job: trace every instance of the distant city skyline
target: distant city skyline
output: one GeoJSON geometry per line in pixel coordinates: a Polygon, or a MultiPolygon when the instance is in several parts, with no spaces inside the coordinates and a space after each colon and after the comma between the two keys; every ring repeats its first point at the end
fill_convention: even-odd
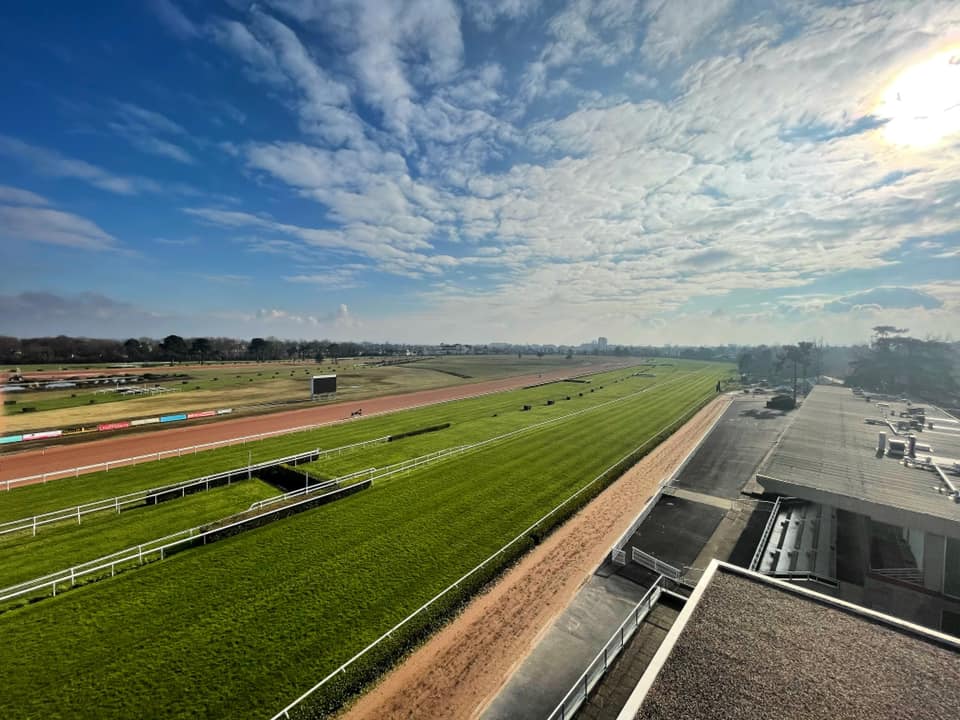
{"type": "Polygon", "coordinates": [[[960,321],[960,5],[949,0],[759,5],[737,0],[695,0],[542,3],[535,0],[263,0],[148,0],[92,11],[84,3],[7,4],[0,8],[0,71],[7,109],[0,121],[0,335],[225,336],[412,342],[525,342],[575,345],[604,336],[624,345],[775,343],[815,337],[837,345],[866,341],[875,324],[906,326],[913,335],[951,337],[960,321]]]}

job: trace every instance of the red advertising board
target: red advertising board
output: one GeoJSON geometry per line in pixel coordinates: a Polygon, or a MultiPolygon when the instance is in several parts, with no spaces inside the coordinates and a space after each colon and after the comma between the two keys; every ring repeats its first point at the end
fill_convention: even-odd
{"type": "Polygon", "coordinates": [[[208,410],[204,411],[191,412],[187,414],[187,419],[191,419],[207,417],[211,417],[216,415],[216,410],[208,410]]]}
{"type": "Polygon", "coordinates": [[[130,427],[130,421],[119,421],[121,422],[102,423],[97,426],[98,431],[105,431],[122,429],[130,427]]]}

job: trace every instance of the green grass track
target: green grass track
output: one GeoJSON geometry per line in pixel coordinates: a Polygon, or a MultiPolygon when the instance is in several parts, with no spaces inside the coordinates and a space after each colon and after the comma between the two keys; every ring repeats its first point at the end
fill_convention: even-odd
{"type": "MultiPolygon", "coordinates": [[[[598,403],[622,393],[624,385],[637,388],[666,381],[680,368],[660,367],[656,378],[632,378],[614,388],[610,383],[633,373],[633,369],[614,371],[593,376],[591,383],[557,383],[541,387],[493,394],[478,398],[446,403],[343,423],[188,455],[61,479],[0,492],[0,523],[135,491],[191,479],[202,475],[246,465],[250,451],[253,462],[264,461],[315,448],[331,448],[446,422],[458,426],[462,423],[489,418],[497,412],[511,428],[568,412],[588,403],[598,403]],[[534,411],[524,413],[519,410],[523,404],[534,404],[534,411]],[[547,399],[555,399],[559,404],[549,407],[543,406],[547,399]],[[588,391],[604,384],[604,390],[588,391]],[[560,400],[567,395],[574,397],[571,401],[560,400]]],[[[436,435],[452,436],[453,428],[436,435]]],[[[691,367],[708,365],[690,363],[691,367]]]]}
{"type": "MultiPolygon", "coordinates": [[[[467,455],[428,466],[357,495],[109,579],[0,615],[0,664],[4,669],[0,716],[13,718],[268,717],[586,483],[692,407],[712,396],[716,379],[729,373],[728,366],[689,363],[677,366],[678,382],[579,418],[526,434],[467,455]]],[[[315,698],[316,706],[334,707],[344,699],[333,685],[315,698]]],[[[638,387],[628,382],[616,384],[607,398],[630,392],[638,387]]],[[[350,672],[363,673],[362,662],[350,672]]]]}
{"type": "Polygon", "coordinates": [[[35,537],[29,531],[0,537],[0,588],[36,578],[180,531],[204,524],[247,509],[253,502],[278,494],[277,489],[257,479],[238,482],[151,506],[145,506],[124,510],[120,513],[106,512],[86,516],[81,524],[71,521],[41,527],[35,537]]]}

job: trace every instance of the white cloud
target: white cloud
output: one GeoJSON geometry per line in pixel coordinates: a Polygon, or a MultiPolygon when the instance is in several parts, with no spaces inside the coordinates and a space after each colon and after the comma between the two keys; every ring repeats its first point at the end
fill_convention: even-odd
{"type": "Polygon", "coordinates": [[[672,59],[678,58],[706,35],[722,25],[722,18],[736,5],[735,0],[659,0],[647,6],[646,12],[648,19],[641,55],[648,61],[661,65],[672,59]]]}
{"type": "Polygon", "coordinates": [[[357,143],[365,136],[363,123],[350,109],[350,94],[348,88],[320,67],[294,31],[287,26],[253,6],[249,28],[235,21],[221,21],[210,26],[214,37],[219,43],[239,56],[246,63],[253,79],[292,90],[296,96],[295,105],[303,131],[336,145],[357,143]]]}
{"type": "Polygon", "coordinates": [[[608,0],[598,3],[591,0],[571,0],[565,9],[555,15],[548,23],[548,30],[551,40],[544,49],[541,59],[549,66],[564,66],[576,62],[595,61],[605,65],[612,65],[626,57],[633,51],[638,30],[638,4],[632,0],[608,0]]]}
{"type": "Polygon", "coordinates": [[[29,191],[13,187],[0,185],[0,204],[41,206],[49,204],[47,200],[41,196],[29,191]]]}
{"type": "Polygon", "coordinates": [[[297,331],[315,334],[325,329],[332,330],[337,334],[341,331],[346,330],[351,331],[361,327],[362,323],[350,312],[347,304],[340,304],[334,312],[325,315],[319,316],[285,310],[280,308],[266,308],[258,310],[254,316],[245,318],[246,322],[253,322],[261,328],[269,330],[283,328],[289,332],[291,328],[295,337],[297,331]]]}
{"type": "Polygon", "coordinates": [[[341,329],[354,330],[362,327],[363,323],[350,312],[347,304],[340,304],[335,312],[333,320],[333,325],[337,328],[341,329]]]}
{"type": "MultiPolygon", "coordinates": [[[[323,208],[315,227],[263,215],[205,208],[189,211],[206,222],[265,234],[247,245],[261,252],[282,252],[299,262],[290,282],[336,284],[320,268],[332,257],[368,261],[375,270],[423,280],[422,302],[513,340],[535,327],[570,335],[597,335],[591,324],[602,322],[627,336],[659,332],[653,319],[682,316],[689,301],[723,297],[732,291],[799,288],[832,274],[889,266],[903,242],[958,233],[960,147],[946,143],[933,152],[908,152],[885,143],[868,121],[876,99],[892,75],[938,39],[960,30],[960,7],[947,3],[870,3],[834,8],[798,3],[747,14],[725,0],[702,3],[571,2],[555,14],[526,2],[469,3],[464,12],[484,30],[512,18],[536,19],[547,27],[542,44],[517,51],[523,74],[510,76],[505,65],[481,61],[465,69],[459,12],[446,2],[314,3],[276,0],[270,4],[290,26],[257,9],[241,23],[220,22],[213,31],[219,42],[244,58],[255,80],[288,93],[305,138],[232,144],[230,149],[262,183],[284,186],[323,208]],[[332,57],[314,51],[310,33],[318,33],[341,52],[332,57]],[[585,75],[605,66],[613,88],[596,89],[585,75]],[[534,100],[541,119],[518,126],[534,100]],[[630,102],[640,88],[654,99],[630,102]]],[[[742,334],[745,326],[731,314],[717,326],[742,334]]],[[[928,317],[944,322],[952,310],[927,308],[928,317]]],[[[428,327],[447,327],[438,315],[428,314],[428,327]]]]}
{"type": "Polygon", "coordinates": [[[320,4],[301,0],[274,0],[272,6],[304,23],[323,28],[345,46],[345,55],[358,86],[363,102],[379,111],[384,127],[403,142],[410,140],[410,125],[417,110],[420,88],[427,89],[449,81],[460,71],[463,59],[463,42],[460,27],[460,12],[452,0],[360,0],[356,2],[343,0],[320,4]]]}
{"type": "MultiPolygon", "coordinates": [[[[80,249],[98,251],[116,249],[117,245],[116,239],[91,221],[74,214],[34,204],[28,205],[8,205],[0,204],[0,237],[9,242],[36,242],[80,249]]],[[[3,192],[0,188],[0,203],[18,199],[16,193],[3,192]]],[[[39,197],[26,192],[26,196],[39,197]]]]}
{"type": "Polygon", "coordinates": [[[55,151],[32,145],[8,136],[0,135],[0,154],[20,161],[39,174],[52,177],[73,178],[85,181],[101,189],[120,194],[130,195],[138,192],[138,181],[133,178],[118,176],[90,163],[65,156],[55,151]]]}
{"type": "Polygon", "coordinates": [[[179,142],[190,137],[183,127],[161,114],[130,103],[118,103],[117,119],[109,123],[111,130],[128,141],[135,147],[143,152],[170,159],[186,164],[195,164],[195,160],[188,150],[168,137],[174,136],[179,142]]]}
{"type": "Polygon", "coordinates": [[[189,19],[177,5],[171,0],[149,0],[149,7],[164,26],[172,33],[181,39],[190,39],[199,35],[199,30],[195,23],[189,19]]]}
{"type": "Polygon", "coordinates": [[[203,273],[198,276],[210,282],[227,285],[244,285],[248,284],[253,280],[252,276],[244,274],[233,274],[229,273],[213,274],[203,273]]]}
{"type": "Polygon", "coordinates": [[[314,272],[288,276],[284,276],[283,280],[290,283],[309,285],[321,290],[339,290],[357,288],[360,284],[356,277],[357,268],[362,266],[353,267],[340,265],[327,272],[314,272]]]}
{"type": "Polygon", "coordinates": [[[465,7],[470,18],[484,31],[492,31],[501,20],[519,20],[531,15],[540,4],[540,0],[466,0],[465,7]]]}

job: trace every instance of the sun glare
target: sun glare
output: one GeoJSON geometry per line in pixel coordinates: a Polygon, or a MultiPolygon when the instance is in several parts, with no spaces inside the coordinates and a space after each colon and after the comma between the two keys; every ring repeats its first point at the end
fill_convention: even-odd
{"type": "Polygon", "coordinates": [[[897,145],[917,147],[929,147],[960,131],[960,46],[956,46],[904,70],[885,91],[875,114],[887,121],[882,131],[888,141],[897,145]]]}

